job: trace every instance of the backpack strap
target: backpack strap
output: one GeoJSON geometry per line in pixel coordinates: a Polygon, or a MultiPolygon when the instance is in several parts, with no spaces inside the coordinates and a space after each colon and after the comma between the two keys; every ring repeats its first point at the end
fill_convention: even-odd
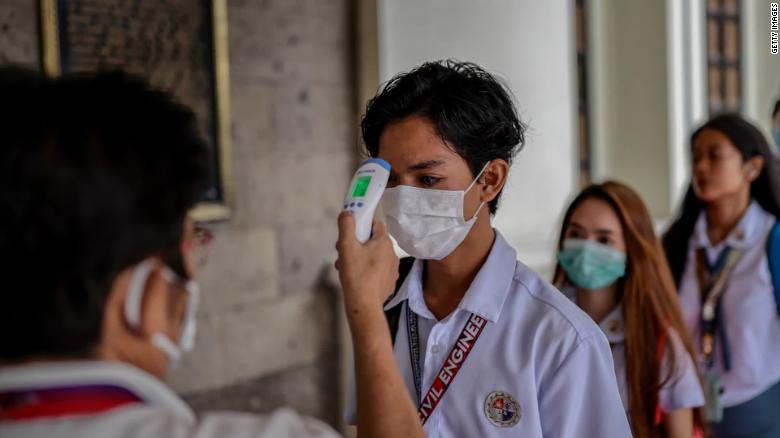
{"type": "MultiPolygon", "coordinates": [[[[385,311],[385,315],[389,326],[392,342],[394,344],[398,327],[402,307],[402,303],[399,304],[385,311]]],[[[406,257],[399,260],[399,275],[396,283],[394,292],[388,300],[388,303],[395,296],[405,280],[413,264],[415,259],[411,257],[406,257]]]]}
{"type": "Polygon", "coordinates": [[[775,302],[778,315],[780,315],[780,222],[776,222],[771,229],[767,242],[767,255],[768,265],[774,290],[775,302]]]}

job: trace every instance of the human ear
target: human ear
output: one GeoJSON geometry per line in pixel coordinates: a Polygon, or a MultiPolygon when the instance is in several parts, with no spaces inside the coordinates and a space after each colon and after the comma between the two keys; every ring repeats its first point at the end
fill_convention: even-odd
{"type": "Polygon", "coordinates": [[[509,171],[509,165],[504,159],[495,159],[488,164],[483,173],[481,179],[482,186],[481,195],[481,200],[486,203],[495,199],[501,191],[506,183],[509,171]]]}
{"type": "Polygon", "coordinates": [[[749,182],[752,182],[757,179],[760,175],[765,163],[763,156],[758,155],[747,160],[745,164],[747,172],[747,177],[749,182]]]}

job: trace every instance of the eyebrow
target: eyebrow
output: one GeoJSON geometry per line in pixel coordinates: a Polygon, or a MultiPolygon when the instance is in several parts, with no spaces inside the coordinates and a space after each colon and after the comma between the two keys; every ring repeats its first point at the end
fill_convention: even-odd
{"type": "MultiPolygon", "coordinates": [[[[602,234],[611,235],[615,234],[613,230],[607,229],[597,229],[593,232],[597,234],[602,234]]],[[[586,228],[576,222],[571,222],[569,226],[572,228],[576,228],[580,229],[585,230],[586,228]]]]}
{"type": "Polygon", "coordinates": [[[445,161],[441,160],[430,160],[426,161],[420,162],[407,167],[407,171],[411,171],[429,169],[435,167],[445,164],[445,161]]]}

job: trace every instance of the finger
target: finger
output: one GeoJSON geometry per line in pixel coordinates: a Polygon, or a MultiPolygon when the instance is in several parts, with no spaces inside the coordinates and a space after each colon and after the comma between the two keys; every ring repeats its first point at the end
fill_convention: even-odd
{"type": "Polygon", "coordinates": [[[337,247],[349,244],[356,243],[357,241],[355,233],[355,220],[350,211],[342,211],[338,218],[339,232],[339,239],[337,243],[337,247]]]}
{"type": "Polygon", "coordinates": [[[381,220],[375,219],[372,224],[372,235],[371,240],[377,240],[385,237],[388,235],[387,230],[385,224],[381,220]]]}

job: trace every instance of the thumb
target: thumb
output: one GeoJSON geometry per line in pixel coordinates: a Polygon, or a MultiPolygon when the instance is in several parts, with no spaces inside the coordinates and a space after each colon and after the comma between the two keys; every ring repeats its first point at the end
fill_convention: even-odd
{"type": "Polygon", "coordinates": [[[347,211],[342,211],[338,217],[339,235],[339,244],[350,244],[357,241],[355,233],[355,220],[351,212],[347,211]]]}

